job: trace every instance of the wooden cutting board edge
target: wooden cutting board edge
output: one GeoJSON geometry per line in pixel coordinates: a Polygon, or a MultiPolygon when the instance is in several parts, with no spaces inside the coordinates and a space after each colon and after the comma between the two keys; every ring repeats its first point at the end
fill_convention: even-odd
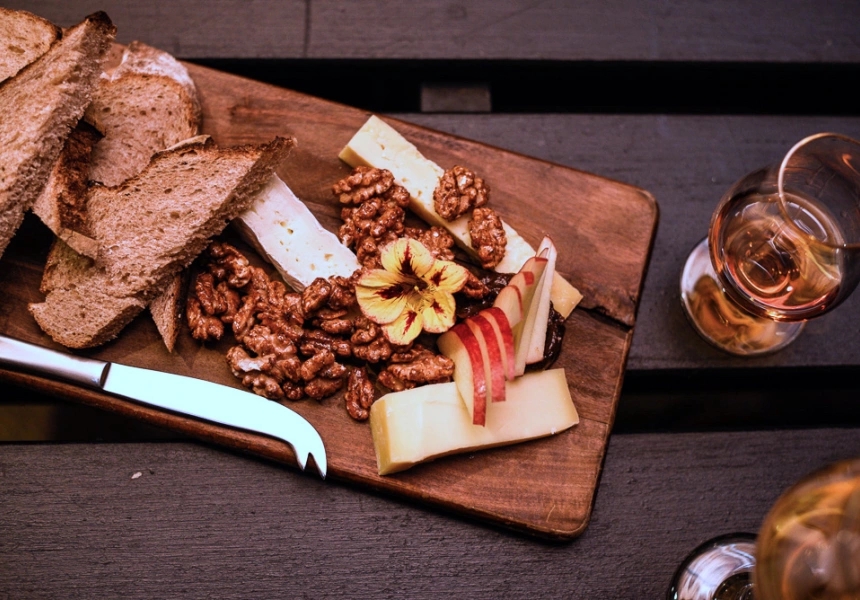
{"type": "MultiPolygon", "coordinates": [[[[230,450],[242,455],[270,461],[282,467],[301,472],[297,465],[294,452],[288,444],[255,433],[240,431],[183,415],[171,413],[68,383],[47,379],[33,374],[0,369],[0,381],[4,381],[66,401],[72,401],[186,435],[192,439],[230,450]]],[[[432,508],[456,518],[466,518],[506,531],[513,531],[531,538],[559,542],[570,541],[579,536],[589,523],[606,447],[604,442],[598,467],[591,481],[585,483],[592,489],[583,519],[577,521],[569,527],[547,527],[531,521],[514,519],[506,512],[498,512],[460,505],[400,487],[396,480],[363,478],[345,470],[329,467],[327,480],[360,486],[363,492],[371,492],[399,501],[413,501],[418,508],[432,508]]],[[[306,476],[317,477],[315,467],[309,463],[305,471],[306,476]]],[[[604,425],[607,439],[612,425],[604,425]]]]}

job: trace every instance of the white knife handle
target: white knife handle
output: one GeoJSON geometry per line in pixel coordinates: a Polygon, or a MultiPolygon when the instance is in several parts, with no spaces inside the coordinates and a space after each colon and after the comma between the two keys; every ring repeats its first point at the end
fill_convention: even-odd
{"type": "Polygon", "coordinates": [[[19,370],[24,369],[90,387],[100,389],[103,385],[109,363],[94,359],[67,354],[17,340],[0,335],[0,365],[9,366],[19,370]]]}

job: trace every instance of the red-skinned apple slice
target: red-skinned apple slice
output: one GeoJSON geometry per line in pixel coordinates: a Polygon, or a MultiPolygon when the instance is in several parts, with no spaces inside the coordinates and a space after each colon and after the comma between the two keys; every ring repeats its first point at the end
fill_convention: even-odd
{"type": "Polygon", "coordinates": [[[504,313],[510,326],[513,327],[519,323],[523,317],[523,304],[522,293],[517,285],[508,285],[500,291],[494,302],[493,308],[497,308],[504,313]]]}
{"type": "Polygon", "coordinates": [[[534,285],[530,287],[530,293],[528,297],[524,297],[524,303],[523,307],[524,315],[522,320],[514,329],[516,353],[516,363],[515,372],[517,376],[524,374],[526,363],[535,326],[538,308],[544,296],[549,293],[551,282],[548,278],[549,268],[548,270],[550,248],[543,246],[538,256],[534,257],[535,261],[541,261],[542,269],[537,273],[534,285]]]}
{"type": "Polygon", "coordinates": [[[506,379],[512,380],[516,377],[515,370],[515,354],[514,338],[512,329],[505,312],[499,307],[494,306],[483,310],[477,315],[486,319],[492,326],[501,350],[504,364],[506,379]]]}
{"type": "Polygon", "coordinates": [[[550,311],[552,282],[555,275],[555,267],[557,259],[557,250],[552,241],[549,237],[545,237],[538,249],[539,254],[545,251],[548,260],[546,268],[542,277],[541,287],[536,293],[530,310],[534,310],[535,314],[529,335],[528,348],[525,360],[526,364],[532,364],[543,359],[544,353],[548,320],[550,311]]]}
{"type": "Polygon", "coordinates": [[[519,316],[515,309],[516,305],[511,298],[511,292],[504,296],[501,302],[497,296],[494,306],[502,309],[508,318],[512,328],[514,337],[514,345],[516,352],[515,375],[523,375],[525,368],[525,352],[527,348],[529,330],[525,327],[536,292],[544,278],[548,259],[544,256],[535,256],[528,259],[519,272],[513,276],[508,285],[500,292],[499,297],[510,287],[515,287],[520,291],[521,309],[519,316]]]}
{"type": "Polygon", "coordinates": [[[437,342],[440,352],[451,359],[455,365],[453,377],[457,388],[472,419],[473,424],[484,426],[486,417],[487,381],[480,347],[477,339],[467,325],[461,323],[456,325],[439,337],[437,342]]]}
{"type": "Polygon", "coordinates": [[[480,346],[485,370],[485,377],[488,383],[488,396],[492,402],[500,402],[505,400],[506,393],[505,388],[505,368],[501,349],[493,327],[487,319],[479,313],[464,321],[475,336],[480,346]]]}

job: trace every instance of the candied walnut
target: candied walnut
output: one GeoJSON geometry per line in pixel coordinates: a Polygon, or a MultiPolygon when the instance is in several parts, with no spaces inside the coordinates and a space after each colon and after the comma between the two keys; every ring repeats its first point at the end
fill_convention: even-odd
{"type": "Polygon", "coordinates": [[[290,381],[282,383],[282,389],[286,398],[293,401],[297,401],[303,399],[305,396],[304,387],[300,383],[288,382],[290,381]]]}
{"type": "Polygon", "coordinates": [[[490,288],[482,281],[473,274],[474,273],[469,272],[466,282],[461,291],[467,298],[474,299],[481,299],[487,296],[490,292],[490,288]]]}
{"type": "Polygon", "coordinates": [[[403,235],[405,213],[404,209],[409,203],[409,195],[405,188],[395,184],[391,173],[385,170],[362,167],[357,167],[351,175],[336,183],[332,188],[341,203],[345,205],[341,212],[341,216],[344,222],[338,231],[338,236],[343,244],[355,250],[357,258],[362,265],[375,267],[379,265],[379,248],[403,235]]]}
{"type": "Polygon", "coordinates": [[[252,358],[242,345],[230,348],[226,355],[226,359],[234,375],[238,377],[245,373],[254,372],[258,372],[267,367],[267,359],[263,357],[252,358]]]}
{"type": "Polygon", "coordinates": [[[377,380],[379,384],[388,389],[395,392],[407,389],[405,382],[397,378],[394,374],[386,370],[379,373],[377,380]]]}
{"type": "Polygon", "coordinates": [[[238,308],[240,300],[239,293],[230,288],[227,283],[222,281],[215,285],[215,278],[209,273],[199,273],[195,280],[194,287],[194,294],[205,314],[211,316],[227,314],[228,318],[232,318],[238,308]]]}
{"type": "Polygon", "coordinates": [[[356,248],[356,256],[360,264],[369,268],[380,268],[381,266],[379,246],[376,240],[371,237],[367,237],[362,239],[356,248]]]}
{"type": "Polygon", "coordinates": [[[345,396],[346,408],[351,417],[360,421],[366,420],[369,416],[369,410],[372,404],[375,400],[375,392],[373,384],[369,378],[366,369],[362,367],[353,369],[349,376],[347,383],[347,390],[345,396]]]}
{"type": "Polygon", "coordinates": [[[341,318],[337,319],[320,320],[318,326],[325,332],[336,335],[347,335],[352,333],[353,329],[353,323],[350,319],[341,318]]]}
{"type": "Polygon", "coordinates": [[[307,383],[304,388],[304,392],[308,397],[319,400],[330,396],[339,390],[343,385],[344,379],[329,379],[322,377],[318,377],[307,383]]]}
{"type": "Polygon", "coordinates": [[[437,226],[433,226],[429,229],[425,229],[410,227],[404,229],[404,234],[409,237],[415,239],[424,245],[431,253],[435,259],[442,260],[453,261],[455,257],[453,250],[455,243],[454,239],[448,231],[443,228],[437,226]]]}
{"type": "Polygon", "coordinates": [[[193,287],[193,293],[189,296],[186,306],[186,315],[193,337],[201,341],[216,340],[221,338],[224,329],[223,323],[231,323],[239,307],[240,299],[239,294],[224,282],[215,284],[216,278],[210,273],[203,272],[197,275],[193,287]]]}
{"type": "Polygon", "coordinates": [[[348,277],[342,277],[338,274],[328,278],[331,285],[331,296],[328,297],[328,307],[333,310],[342,310],[350,308],[356,305],[355,294],[355,281],[352,276],[348,277]]]}
{"type": "Polygon", "coordinates": [[[186,315],[191,334],[193,338],[204,342],[214,340],[220,340],[223,334],[224,326],[221,320],[217,317],[204,314],[202,307],[198,299],[192,296],[188,298],[186,306],[186,315]]]}
{"type": "Polygon", "coordinates": [[[504,257],[507,239],[500,219],[492,208],[477,208],[472,212],[472,217],[468,224],[472,247],[477,251],[479,260],[484,268],[490,269],[496,266],[504,257]]]}
{"type": "Polygon", "coordinates": [[[226,357],[231,370],[236,377],[240,378],[244,386],[250,389],[257,394],[272,399],[284,399],[284,394],[280,384],[277,379],[263,372],[269,369],[271,362],[271,358],[261,356],[254,358],[249,355],[242,346],[234,346],[228,352],[226,357]]]}
{"type": "Polygon", "coordinates": [[[489,188],[482,179],[476,176],[474,172],[465,167],[455,166],[443,174],[434,192],[434,206],[437,213],[448,221],[452,221],[465,214],[476,207],[482,207],[488,202],[489,188]]]}
{"type": "Polygon", "coordinates": [[[325,305],[332,293],[332,286],[327,279],[318,277],[302,291],[302,308],[305,315],[310,315],[325,305]]]}
{"type": "Polygon", "coordinates": [[[275,377],[284,385],[288,382],[298,383],[302,381],[301,374],[302,360],[296,355],[283,355],[274,359],[270,373],[275,377]]]}
{"type": "Polygon", "coordinates": [[[303,335],[300,341],[299,349],[302,354],[307,356],[311,356],[326,350],[332,352],[335,356],[344,357],[348,357],[352,355],[352,346],[350,342],[333,336],[318,330],[306,330],[303,335]]]}
{"type": "Polygon", "coordinates": [[[215,260],[209,264],[210,272],[220,281],[226,281],[230,287],[237,289],[245,286],[251,279],[251,267],[247,258],[234,247],[228,244],[215,242],[209,246],[208,254],[215,260]]]}
{"type": "Polygon", "coordinates": [[[335,183],[332,188],[334,194],[343,205],[359,205],[375,196],[380,196],[390,189],[394,184],[394,177],[390,171],[366,166],[358,166],[346,177],[335,183]]]}
{"type": "Polygon", "coordinates": [[[383,333],[382,328],[363,316],[356,319],[354,323],[354,332],[350,338],[353,348],[353,356],[370,363],[377,363],[388,359],[392,353],[392,347],[390,343],[383,333]]]}
{"type": "Polygon", "coordinates": [[[303,363],[301,369],[300,374],[305,381],[310,381],[318,376],[319,372],[324,368],[331,365],[335,362],[335,356],[330,350],[324,350],[314,355],[303,363]]]}
{"type": "Polygon", "coordinates": [[[332,364],[325,367],[319,371],[319,376],[328,379],[341,379],[345,377],[349,374],[349,367],[337,362],[333,362],[332,364]]]}
{"type": "Polygon", "coordinates": [[[394,391],[413,388],[420,384],[440,383],[450,381],[454,371],[454,364],[451,359],[443,355],[436,354],[430,350],[416,344],[412,349],[392,354],[389,363],[379,376],[379,382],[386,387],[394,391]]]}
{"type": "Polygon", "coordinates": [[[275,379],[265,374],[258,372],[250,372],[241,377],[242,384],[256,394],[272,400],[278,400],[283,399],[285,395],[280,385],[275,379]]]}

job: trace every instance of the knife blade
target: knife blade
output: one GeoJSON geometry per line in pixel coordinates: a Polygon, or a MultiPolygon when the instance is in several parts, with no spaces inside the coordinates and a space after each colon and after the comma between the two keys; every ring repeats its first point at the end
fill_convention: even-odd
{"type": "Polygon", "coordinates": [[[0,365],[41,374],[99,390],[137,402],[235,428],[259,433],[282,440],[292,447],[299,465],[304,470],[311,456],[322,479],[326,477],[327,463],[324,445],[318,432],[308,421],[295,412],[280,404],[245,391],[199,379],[68,354],[0,335],[0,365]]]}

